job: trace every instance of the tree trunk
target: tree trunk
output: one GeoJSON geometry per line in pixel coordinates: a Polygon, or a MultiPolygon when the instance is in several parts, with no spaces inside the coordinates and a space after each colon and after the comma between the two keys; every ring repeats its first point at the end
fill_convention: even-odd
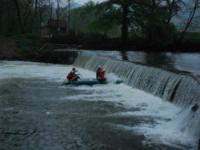
{"type": "Polygon", "coordinates": [[[52,0],[49,0],[49,12],[48,13],[50,21],[53,17],[53,5],[51,1],[52,0]]]}
{"type": "Polygon", "coordinates": [[[170,1],[172,0],[167,0],[168,12],[168,16],[167,23],[169,24],[173,15],[173,10],[175,2],[174,0],[170,1]]]}
{"type": "Polygon", "coordinates": [[[70,29],[70,24],[71,20],[70,22],[71,18],[71,0],[68,0],[68,21],[67,19],[68,24],[67,22],[68,26],[67,28],[69,33],[70,29]]]}
{"type": "Polygon", "coordinates": [[[57,0],[57,8],[56,12],[57,18],[57,31],[59,31],[59,27],[60,13],[60,0],[57,0]]]}
{"type": "Polygon", "coordinates": [[[121,34],[122,46],[122,50],[126,50],[127,46],[128,34],[128,5],[127,1],[124,1],[122,4],[122,23],[121,34]]]}
{"type": "Polygon", "coordinates": [[[58,21],[60,18],[60,0],[57,0],[57,6],[56,15],[58,21]]]}
{"type": "Polygon", "coordinates": [[[19,5],[18,0],[13,0],[15,6],[17,11],[18,22],[19,24],[21,33],[24,33],[24,28],[21,15],[21,10],[19,5]]]}
{"type": "Polygon", "coordinates": [[[37,17],[38,11],[38,0],[35,0],[35,12],[34,13],[35,17],[37,17]]]}

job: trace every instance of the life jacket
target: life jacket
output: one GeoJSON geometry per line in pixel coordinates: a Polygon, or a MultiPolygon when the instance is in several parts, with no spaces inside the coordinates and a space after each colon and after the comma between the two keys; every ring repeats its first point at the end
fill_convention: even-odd
{"type": "Polygon", "coordinates": [[[68,72],[67,78],[70,82],[73,78],[73,73],[71,71],[69,74],[68,72]]]}
{"type": "Polygon", "coordinates": [[[102,68],[98,68],[96,72],[96,76],[97,80],[104,81],[106,80],[105,73],[105,72],[102,68]]]}
{"type": "Polygon", "coordinates": [[[96,78],[98,79],[100,76],[102,69],[103,68],[98,68],[96,71],[96,78]]]}
{"type": "Polygon", "coordinates": [[[75,74],[75,73],[71,71],[67,76],[67,79],[70,81],[74,81],[78,80],[79,76],[75,74]]]}

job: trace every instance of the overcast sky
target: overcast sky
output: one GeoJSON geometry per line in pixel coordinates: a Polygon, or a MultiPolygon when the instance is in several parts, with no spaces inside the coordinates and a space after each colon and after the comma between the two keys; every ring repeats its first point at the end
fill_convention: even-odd
{"type": "MultiPolygon", "coordinates": [[[[89,1],[90,0],[73,0],[73,1],[78,3],[83,4],[89,1]]],[[[93,0],[91,1],[98,2],[102,2],[104,0],[93,0]]]]}
{"type": "MultiPolygon", "coordinates": [[[[101,2],[106,0],[71,0],[71,1],[76,3],[83,4],[89,1],[97,2],[101,2]]],[[[61,5],[66,5],[67,0],[61,0],[61,5]]],[[[53,1],[56,2],[56,0],[53,1]]]]}

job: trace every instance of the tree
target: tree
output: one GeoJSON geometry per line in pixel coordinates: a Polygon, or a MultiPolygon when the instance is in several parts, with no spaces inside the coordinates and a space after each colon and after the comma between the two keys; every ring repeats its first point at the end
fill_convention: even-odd
{"type": "Polygon", "coordinates": [[[60,18],[60,0],[56,0],[57,4],[56,13],[57,20],[61,19],[60,18]]]}
{"type": "Polygon", "coordinates": [[[48,8],[49,6],[48,15],[49,19],[52,19],[53,15],[53,2],[50,0],[48,0],[48,8]]]}
{"type": "Polygon", "coordinates": [[[179,6],[183,4],[183,0],[166,0],[166,5],[168,9],[168,21],[166,22],[170,23],[171,19],[178,14],[178,13],[181,9],[181,6],[179,6]]]}
{"type": "Polygon", "coordinates": [[[70,31],[70,27],[71,17],[71,0],[67,0],[68,6],[67,10],[68,8],[68,20],[67,18],[68,26],[68,31],[70,31]]]}
{"type": "Polygon", "coordinates": [[[21,11],[20,5],[18,0],[12,0],[16,8],[17,12],[18,22],[20,27],[21,33],[24,33],[24,28],[22,20],[21,11]]]}
{"type": "Polygon", "coordinates": [[[199,0],[193,0],[193,8],[190,10],[189,15],[189,16],[186,22],[185,27],[182,31],[179,40],[178,38],[179,42],[182,42],[184,40],[185,36],[185,35],[193,20],[196,12],[199,7],[199,0]]]}
{"type": "Polygon", "coordinates": [[[172,8],[172,3],[168,4],[167,4],[166,0],[165,2],[160,0],[143,0],[142,2],[136,1],[133,2],[131,6],[130,11],[130,24],[133,29],[142,33],[149,44],[166,43],[171,42],[172,36],[175,32],[175,27],[170,21],[172,17],[175,13],[175,7],[172,8]],[[169,6],[170,4],[170,8],[169,10],[169,6]]]}
{"type": "MultiPolygon", "coordinates": [[[[122,49],[126,49],[127,42],[128,38],[128,34],[129,18],[129,9],[131,5],[134,2],[130,0],[110,0],[108,1],[103,3],[102,5],[107,6],[105,5],[109,6],[110,4],[110,7],[107,7],[108,9],[113,10],[117,10],[118,12],[119,13],[114,13],[119,15],[118,17],[120,21],[121,29],[121,40],[122,44],[121,42],[122,49]]],[[[108,11],[107,9],[106,12],[108,11]]],[[[111,10],[110,12],[112,12],[111,10]]]]}

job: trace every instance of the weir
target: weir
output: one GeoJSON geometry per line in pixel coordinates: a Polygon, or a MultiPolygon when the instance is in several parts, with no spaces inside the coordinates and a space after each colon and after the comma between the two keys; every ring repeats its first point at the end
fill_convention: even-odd
{"type": "Polygon", "coordinates": [[[196,104],[200,105],[200,86],[199,82],[189,75],[179,74],[164,70],[157,68],[150,67],[129,62],[124,61],[114,60],[110,58],[104,57],[91,56],[83,55],[79,55],[73,64],[86,69],[95,71],[100,64],[109,73],[114,73],[123,80],[130,86],[150,93],[163,99],[171,102],[179,106],[184,107],[190,107],[196,104]]]}

